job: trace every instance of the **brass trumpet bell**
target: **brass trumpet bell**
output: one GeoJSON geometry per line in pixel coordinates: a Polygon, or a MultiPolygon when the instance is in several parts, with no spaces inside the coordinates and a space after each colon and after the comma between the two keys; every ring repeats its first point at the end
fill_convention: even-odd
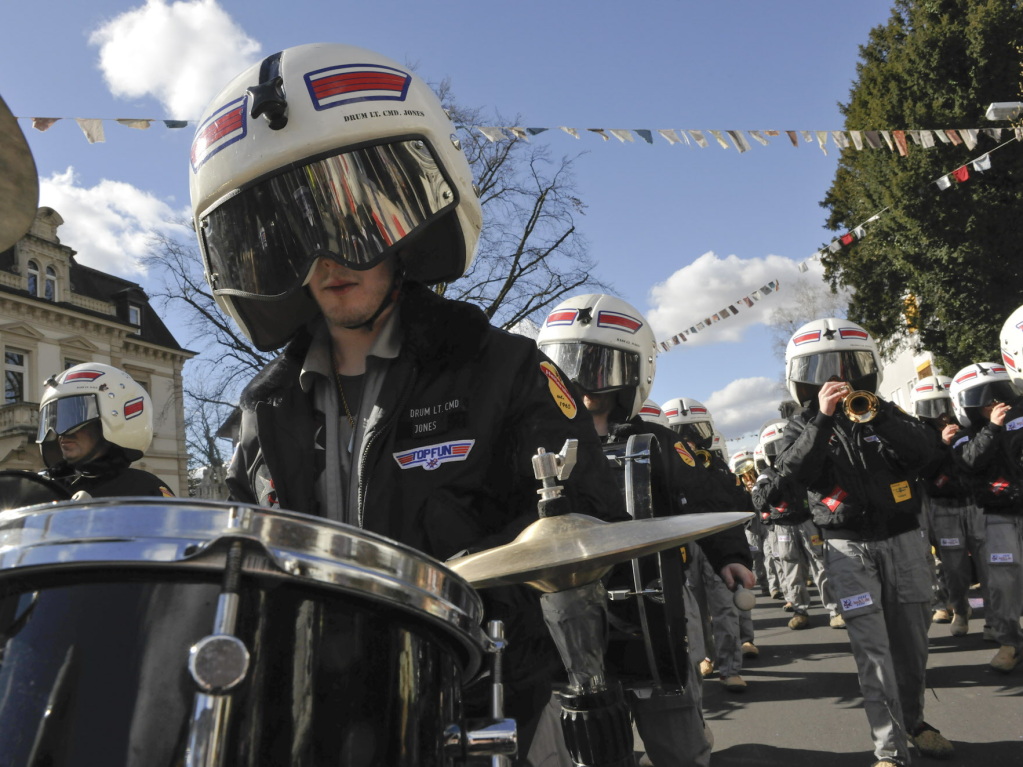
{"type": "Polygon", "coordinates": [[[747,491],[751,491],[755,484],[758,474],[756,467],[755,461],[749,460],[738,464],[735,469],[735,474],[741,481],[747,491]]]}
{"type": "Polygon", "coordinates": [[[879,401],[876,395],[869,391],[863,390],[855,390],[848,393],[842,401],[844,413],[849,420],[855,423],[868,423],[877,416],[879,401]]]}

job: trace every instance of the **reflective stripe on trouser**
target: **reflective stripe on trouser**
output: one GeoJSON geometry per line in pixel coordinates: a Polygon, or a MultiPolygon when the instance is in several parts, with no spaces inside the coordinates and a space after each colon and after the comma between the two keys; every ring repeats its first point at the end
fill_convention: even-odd
{"type": "Polygon", "coordinates": [[[767,526],[763,539],[763,549],[768,588],[772,594],[777,591],[783,593],[781,585],[781,571],[780,562],[777,555],[777,533],[775,525],[767,526]]]}
{"type": "MultiPolygon", "coordinates": [[[[689,683],[683,695],[654,695],[645,690],[628,690],[626,696],[633,713],[635,724],[648,759],[656,767],[674,767],[678,765],[698,767],[709,767],[711,758],[711,746],[706,737],[705,724],[702,712],[702,678],[699,671],[699,653],[691,651],[689,655],[689,683]]],[[[685,608],[690,648],[702,647],[703,641],[696,596],[688,579],[685,588],[685,608]]]]}
{"type": "Polygon", "coordinates": [[[917,529],[885,540],[864,542],[833,539],[825,542],[825,564],[831,585],[845,620],[877,759],[890,758],[909,764],[907,729],[914,730],[923,720],[931,580],[924,542],[917,529]]]}
{"type": "Polygon", "coordinates": [[[1015,647],[1018,653],[1023,647],[1023,633],[1020,628],[1020,615],[1023,610],[1023,543],[1023,517],[987,513],[986,517],[986,538],[989,609],[985,611],[985,616],[999,644],[1015,647]]]}
{"type": "Polygon", "coordinates": [[[945,589],[945,602],[957,613],[968,615],[969,610],[968,597],[972,580],[971,567],[971,558],[981,582],[986,605],[989,601],[986,592],[987,577],[986,570],[986,557],[984,544],[986,536],[983,512],[976,504],[958,499],[926,498],[925,504],[928,515],[931,541],[937,551],[941,575],[939,579],[945,589]]]}
{"type": "Polygon", "coordinates": [[[777,553],[781,562],[782,574],[782,589],[787,601],[792,604],[796,612],[806,614],[810,603],[810,594],[806,584],[807,570],[805,556],[801,547],[799,526],[778,525],[777,530],[777,553]]]}

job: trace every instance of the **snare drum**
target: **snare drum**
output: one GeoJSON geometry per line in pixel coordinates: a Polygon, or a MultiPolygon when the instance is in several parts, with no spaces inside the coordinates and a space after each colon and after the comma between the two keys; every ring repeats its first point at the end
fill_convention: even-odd
{"type": "Polygon", "coordinates": [[[4,766],[175,767],[179,765],[409,767],[454,764],[456,755],[446,745],[453,724],[462,726],[461,688],[478,670],[484,649],[479,596],[464,580],[428,556],[380,536],[323,519],[245,505],[156,498],[119,498],[38,506],[0,513],[0,761],[4,766]],[[237,597],[226,608],[221,582],[233,567],[237,597]]]}

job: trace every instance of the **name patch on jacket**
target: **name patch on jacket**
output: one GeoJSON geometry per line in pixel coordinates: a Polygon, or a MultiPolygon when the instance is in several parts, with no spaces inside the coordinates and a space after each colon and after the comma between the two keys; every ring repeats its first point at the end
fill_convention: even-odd
{"type": "Polygon", "coordinates": [[[409,408],[399,424],[397,435],[399,439],[406,439],[445,434],[452,429],[465,426],[468,420],[468,410],[466,397],[458,397],[442,402],[409,408]]]}
{"type": "Polygon", "coordinates": [[[991,553],[989,559],[990,563],[995,564],[1009,564],[1013,563],[1013,555],[1010,551],[1009,553],[991,553]]]}
{"type": "Polygon", "coordinates": [[[433,470],[445,463],[465,461],[474,445],[475,440],[459,440],[420,447],[392,454],[401,469],[409,469],[420,467],[428,471],[433,470]]]}

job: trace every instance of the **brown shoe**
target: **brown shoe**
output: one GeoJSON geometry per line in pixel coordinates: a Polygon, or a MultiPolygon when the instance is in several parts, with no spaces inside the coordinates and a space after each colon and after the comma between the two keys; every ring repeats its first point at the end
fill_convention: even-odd
{"type": "Polygon", "coordinates": [[[911,736],[910,740],[922,755],[936,759],[950,759],[954,753],[954,745],[936,729],[924,722],[920,726],[915,734],[911,736]]]}
{"type": "Polygon", "coordinates": [[[759,650],[753,642],[744,642],[741,647],[742,654],[744,658],[757,658],[759,654],[759,650]]]}
{"type": "Polygon", "coordinates": [[[711,675],[714,670],[714,664],[710,659],[706,658],[700,662],[699,667],[701,675],[705,678],[711,675]]]}
{"type": "Polygon", "coordinates": [[[935,610],[932,616],[932,622],[937,623],[950,623],[952,618],[950,611],[944,608],[940,608],[935,610]]]}
{"type": "Polygon", "coordinates": [[[747,683],[738,675],[727,676],[722,675],[720,678],[726,689],[732,692],[743,692],[747,687],[747,683]]]}
{"type": "Polygon", "coordinates": [[[1020,660],[1019,654],[1014,647],[1002,645],[998,651],[989,663],[990,667],[1000,672],[1008,674],[1019,664],[1020,660]]]}
{"type": "Polygon", "coordinates": [[[841,614],[836,614],[830,618],[829,624],[831,628],[836,629],[846,629],[846,622],[841,614]]]}
{"type": "Polygon", "coordinates": [[[799,630],[807,628],[809,624],[809,619],[807,615],[799,613],[796,613],[788,622],[788,627],[793,630],[799,630]]]}
{"type": "Polygon", "coordinates": [[[784,605],[783,606],[783,610],[786,612],[792,612],[794,611],[794,607],[793,603],[786,601],[784,605]]]}

